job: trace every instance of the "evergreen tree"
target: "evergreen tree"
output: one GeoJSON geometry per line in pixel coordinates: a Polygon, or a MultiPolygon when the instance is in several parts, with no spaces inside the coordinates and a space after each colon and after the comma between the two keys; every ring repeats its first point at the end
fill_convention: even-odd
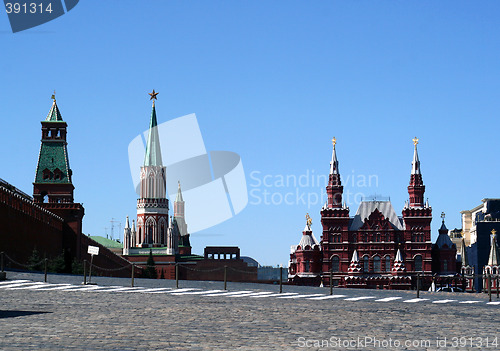
{"type": "Polygon", "coordinates": [[[32,253],[32,254],[28,259],[27,265],[28,265],[29,270],[36,271],[43,271],[44,269],[44,262],[35,246],[32,253]]]}
{"type": "Polygon", "coordinates": [[[48,267],[48,271],[58,273],[64,273],[66,270],[65,257],[65,253],[63,249],[63,252],[59,255],[49,261],[48,267]]]}
{"type": "Polygon", "coordinates": [[[150,250],[150,253],[146,264],[146,268],[144,271],[144,277],[146,278],[155,279],[157,278],[157,274],[155,266],[155,262],[153,257],[152,250],[150,250]]]}
{"type": "Polygon", "coordinates": [[[80,275],[84,273],[84,270],[83,263],[79,261],[75,258],[72,263],[71,269],[71,273],[73,274],[80,275]]]}

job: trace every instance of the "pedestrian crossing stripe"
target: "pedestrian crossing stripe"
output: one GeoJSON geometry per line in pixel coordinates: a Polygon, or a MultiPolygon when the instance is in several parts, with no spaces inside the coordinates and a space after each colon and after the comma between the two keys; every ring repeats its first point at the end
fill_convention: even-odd
{"type": "Polygon", "coordinates": [[[232,295],[228,297],[257,297],[264,296],[264,297],[270,294],[274,294],[271,292],[249,292],[251,293],[242,294],[232,295]]]}
{"type": "Polygon", "coordinates": [[[15,280],[13,281],[4,281],[0,282],[0,288],[2,285],[6,285],[15,283],[30,282],[27,280],[15,280]]]}
{"type": "Polygon", "coordinates": [[[362,296],[360,297],[355,297],[344,299],[346,301],[356,301],[369,299],[373,299],[376,297],[370,296],[362,296]]]}
{"type": "Polygon", "coordinates": [[[301,294],[303,295],[299,295],[283,296],[279,296],[276,298],[288,299],[305,298],[309,297],[313,297],[326,296],[323,294],[301,294]]]}
{"type": "Polygon", "coordinates": [[[320,296],[308,298],[311,300],[321,300],[332,299],[337,298],[346,297],[346,295],[329,295],[325,296],[320,296]]]}
{"type": "Polygon", "coordinates": [[[386,297],[388,298],[384,298],[375,300],[375,301],[380,302],[388,302],[400,299],[402,299],[402,297],[386,297]]]}
{"type": "Polygon", "coordinates": [[[227,296],[239,294],[243,294],[252,293],[252,291],[235,291],[231,292],[215,293],[210,293],[202,296],[209,296],[207,297],[214,296],[227,296]]]}
{"type": "MultiPolygon", "coordinates": [[[[362,296],[345,298],[347,295],[327,295],[319,293],[313,294],[301,294],[294,292],[282,293],[278,293],[270,291],[252,291],[248,290],[236,291],[229,291],[217,289],[209,290],[202,290],[198,288],[182,288],[180,289],[168,288],[126,287],[120,286],[78,285],[63,283],[56,284],[18,279],[19,280],[6,281],[0,282],[0,289],[11,290],[53,291],[54,290],[69,292],[73,291],[90,292],[135,292],[156,294],[160,293],[174,295],[189,295],[204,296],[249,297],[253,298],[274,297],[284,299],[295,299],[326,300],[340,298],[344,298],[345,301],[359,301],[371,299],[377,298],[373,296],[362,296]]],[[[412,298],[414,299],[403,300],[400,302],[412,303],[428,301],[434,304],[454,303],[465,304],[485,303],[489,305],[500,305],[500,301],[489,302],[478,300],[469,300],[461,301],[454,299],[431,300],[427,298],[412,298]]],[[[389,302],[403,299],[402,297],[393,296],[374,300],[377,302],[389,302]]]]}
{"type": "Polygon", "coordinates": [[[298,295],[298,293],[276,293],[272,294],[266,295],[250,296],[252,298],[272,297],[285,296],[294,295],[298,295]]]}
{"type": "Polygon", "coordinates": [[[170,294],[173,295],[199,295],[207,293],[213,293],[222,292],[225,290],[209,290],[207,291],[194,291],[178,292],[174,291],[170,294]]]}

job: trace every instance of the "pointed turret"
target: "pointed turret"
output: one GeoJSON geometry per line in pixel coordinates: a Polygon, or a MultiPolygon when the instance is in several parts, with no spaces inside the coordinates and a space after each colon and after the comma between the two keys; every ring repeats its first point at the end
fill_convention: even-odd
{"type": "Polygon", "coordinates": [[[34,201],[38,203],[43,203],[47,194],[49,203],[72,203],[74,187],[71,180],[72,174],[69,164],[66,136],[67,136],[67,125],[62,118],[55,99],[55,95],[52,95],[53,103],[46,119],[41,122],[42,126],[42,135],[40,151],[34,184],[34,201]]]}
{"type": "Polygon", "coordinates": [[[310,218],[309,214],[306,214],[306,223],[305,227],[303,231],[303,234],[299,243],[299,245],[303,251],[304,250],[308,247],[313,250],[315,246],[319,247],[319,243],[315,237],[314,236],[311,227],[312,223],[312,219],[310,218]]]}
{"type": "Polygon", "coordinates": [[[398,249],[394,262],[393,266],[391,271],[393,275],[395,275],[402,274],[406,272],[406,269],[403,261],[401,252],[399,248],[398,249]]]}
{"type": "Polygon", "coordinates": [[[336,142],[336,140],[334,137],[333,141],[333,145],[332,158],[330,164],[330,175],[335,174],[339,174],[339,168],[338,163],[335,146],[336,142]]]}
{"type": "Polygon", "coordinates": [[[411,176],[410,183],[408,187],[408,191],[410,199],[409,208],[422,208],[424,205],[424,197],[425,187],[423,183],[421,171],[420,167],[420,163],[417,150],[418,139],[416,137],[413,139],[414,145],[414,154],[412,164],[411,176]]]}
{"type": "Polygon", "coordinates": [[[448,249],[452,249],[456,247],[456,246],[451,240],[448,234],[448,230],[445,224],[445,216],[444,211],[441,215],[442,220],[442,224],[439,230],[439,234],[435,244],[437,248],[442,249],[446,246],[448,249]]]}
{"type": "Polygon", "coordinates": [[[123,244],[123,255],[128,255],[129,253],[129,249],[131,246],[132,237],[131,236],[131,230],[129,222],[129,218],[130,217],[126,216],[126,221],[124,229],[123,244]]]}
{"type": "Polygon", "coordinates": [[[53,103],[51,108],[45,120],[45,121],[56,122],[63,122],[63,120],[61,114],[59,110],[56,102],[55,95],[52,95],[53,99],[53,103]]]}
{"type": "Polygon", "coordinates": [[[464,238],[462,238],[461,243],[461,248],[460,252],[461,256],[461,263],[462,267],[465,267],[469,265],[468,260],[467,252],[464,238]]]}
{"type": "Polygon", "coordinates": [[[414,150],[414,154],[412,164],[412,169],[411,174],[421,174],[420,167],[420,163],[417,150],[418,139],[416,137],[414,140],[414,146],[415,146],[414,150]]]}
{"type": "Polygon", "coordinates": [[[160,143],[158,131],[156,113],[154,101],[153,102],[152,111],[150,120],[149,131],[144,162],[144,166],[162,166],[162,161],[160,143]]]}
{"type": "Polygon", "coordinates": [[[352,275],[353,274],[358,274],[362,273],[362,269],[360,264],[357,252],[357,250],[354,250],[350,264],[348,268],[348,274],[352,275]]]}
{"type": "Polygon", "coordinates": [[[341,185],[341,181],[336,153],[336,140],[335,136],[332,140],[333,145],[332,158],[330,165],[329,181],[326,189],[328,197],[327,208],[337,208],[341,209],[342,207],[343,186],[341,185]]]}
{"type": "Polygon", "coordinates": [[[179,180],[178,185],[178,190],[177,195],[175,201],[178,202],[183,202],[183,199],[181,189],[181,185],[179,180]]]}
{"type": "Polygon", "coordinates": [[[500,261],[499,258],[498,250],[496,242],[496,232],[494,228],[491,233],[492,233],[491,245],[489,257],[488,262],[489,267],[498,266],[500,261]]]}

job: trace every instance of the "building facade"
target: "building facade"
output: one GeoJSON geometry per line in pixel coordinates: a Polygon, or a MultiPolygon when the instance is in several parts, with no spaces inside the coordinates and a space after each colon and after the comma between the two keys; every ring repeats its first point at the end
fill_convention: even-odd
{"type": "Polygon", "coordinates": [[[409,185],[407,189],[409,199],[403,207],[401,216],[397,215],[390,201],[361,201],[354,218],[349,216],[349,207],[342,201],[343,193],[336,150],[336,141],[334,137],[328,184],[326,188],[327,202],[321,209],[322,234],[319,249],[321,260],[320,268],[315,270],[315,265],[301,263],[302,245],[291,251],[289,269],[289,280],[298,283],[306,283],[306,277],[318,276],[323,284],[330,284],[330,276],[333,286],[396,289],[409,289],[416,284],[416,275],[432,277],[432,251],[431,232],[432,208],[424,200],[425,186],[423,182],[417,148],[418,139],[414,139],[414,152],[409,185]]]}

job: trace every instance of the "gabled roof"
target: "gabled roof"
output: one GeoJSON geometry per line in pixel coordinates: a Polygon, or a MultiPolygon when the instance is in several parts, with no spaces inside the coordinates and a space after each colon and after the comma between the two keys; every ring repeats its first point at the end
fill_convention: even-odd
{"type": "Polygon", "coordinates": [[[383,214],[385,218],[389,220],[394,229],[403,230],[404,228],[402,221],[397,215],[390,201],[362,201],[359,206],[350,226],[349,230],[357,230],[363,226],[364,222],[376,209],[383,214]]]}

